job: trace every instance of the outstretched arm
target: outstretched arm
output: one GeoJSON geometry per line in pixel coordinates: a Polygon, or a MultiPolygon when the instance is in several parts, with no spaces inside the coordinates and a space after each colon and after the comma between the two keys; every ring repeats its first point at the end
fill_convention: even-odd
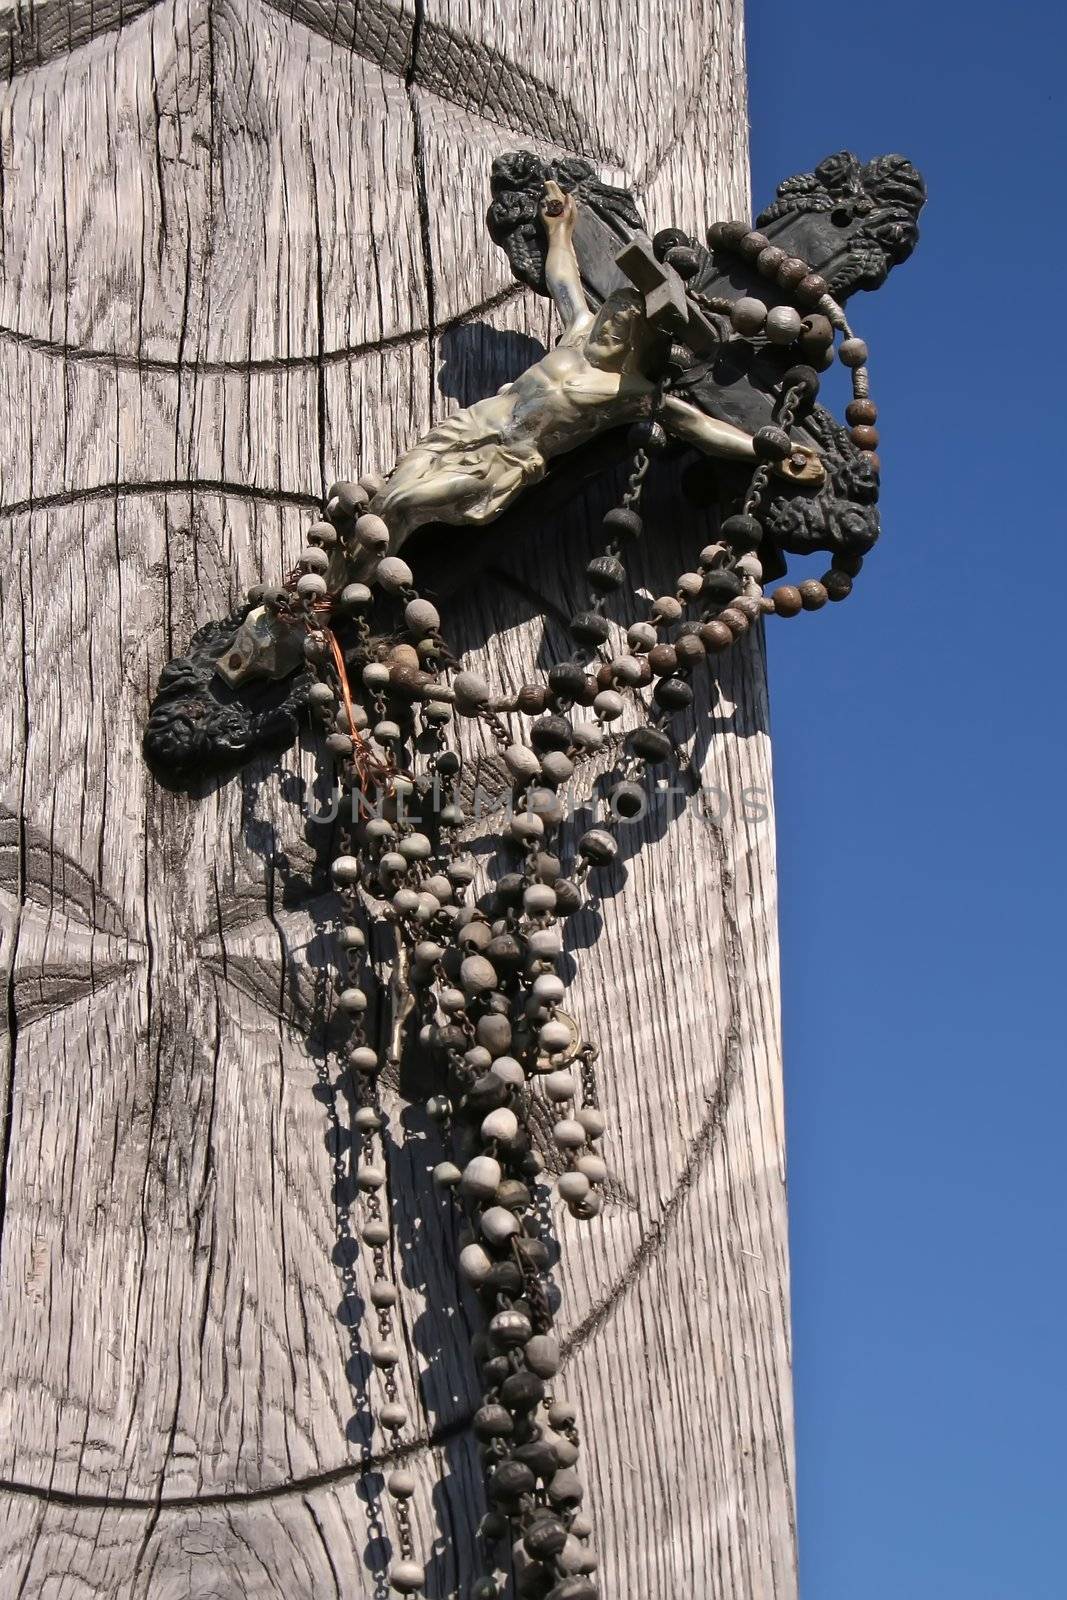
{"type": "Polygon", "coordinates": [[[569,342],[592,324],[593,316],[585,296],[573,244],[573,234],[577,213],[577,206],[572,194],[566,194],[553,180],[545,183],[540,212],[548,240],[545,274],[549,293],[564,324],[564,338],[569,342]]]}
{"type": "MultiPolygon", "coordinates": [[[[675,396],[664,397],[660,414],[662,422],[669,432],[710,455],[735,459],[755,460],[755,451],[752,436],[737,426],[710,416],[698,408],[675,396]]],[[[817,453],[804,446],[796,446],[790,459],[775,464],[775,472],[795,482],[821,483],[826,471],[817,453]]]]}

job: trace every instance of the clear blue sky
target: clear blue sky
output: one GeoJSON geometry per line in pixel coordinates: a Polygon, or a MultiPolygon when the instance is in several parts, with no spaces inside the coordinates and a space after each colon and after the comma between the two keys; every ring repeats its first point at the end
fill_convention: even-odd
{"type": "Polygon", "coordinates": [[[1053,4],[786,5],[782,0],[750,0],[748,17],[754,199],[765,202],[777,179],[845,146],[864,156],[899,149],[926,172],[930,193],[920,248],[880,292],[851,301],[852,319],[869,341],[883,443],[883,537],[846,604],[768,628],[777,795],[791,1206],[802,1592],[806,1600],[1065,1600],[1067,1501],[1065,956],[1063,659],[1067,297],[1066,25],[1053,4]]]}

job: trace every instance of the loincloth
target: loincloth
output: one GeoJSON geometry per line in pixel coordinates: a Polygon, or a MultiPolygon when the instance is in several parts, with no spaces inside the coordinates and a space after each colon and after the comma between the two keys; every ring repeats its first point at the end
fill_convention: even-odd
{"type": "Polygon", "coordinates": [[[461,411],[443,420],[427,433],[398,462],[377,504],[386,520],[401,520],[410,528],[422,521],[480,523],[494,519],[524,489],[544,476],[548,462],[535,445],[502,439],[468,411],[461,411]]]}

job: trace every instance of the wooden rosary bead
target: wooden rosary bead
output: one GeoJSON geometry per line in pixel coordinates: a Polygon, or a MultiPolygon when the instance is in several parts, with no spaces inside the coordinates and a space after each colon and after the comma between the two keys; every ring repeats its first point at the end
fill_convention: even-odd
{"type": "Polygon", "coordinates": [[[829,600],[835,602],[843,601],[851,594],[853,585],[851,577],[843,571],[832,569],[823,575],[821,582],[826,591],[829,600]]]}
{"type": "MultiPolygon", "coordinates": [[[[500,1401],[510,1412],[532,1410],[543,1401],[545,1394],[545,1382],[534,1373],[529,1371],[513,1372],[500,1387],[500,1401]]],[[[505,1213],[514,1224],[515,1220],[510,1213],[505,1213]]]]}
{"type": "Polygon", "coordinates": [[[586,611],[577,613],[571,620],[569,625],[572,636],[581,643],[596,646],[606,641],[610,636],[610,625],[606,618],[595,612],[586,611]]]}
{"type": "Polygon", "coordinates": [[[640,515],[629,507],[622,506],[610,509],[604,516],[602,525],[609,539],[633,540],[641,536],[643,525],[640,515]]]}
{"type": "Polygon", "coordinates": [[[573,662],[565,662],[553,666],[548,672],[548,682],[551,692],[557,697],[574,700],[582,693],[588,676],[582,667],[573,662]]]}
{"type": "Polygon", "coordinates": [[[708,651],[714,653],[719,653],[728,648],[732,645],[734,636],[729,627],[721,621],[717,620],[707,622],[701,626],[700,633],[701,640],[708,651]]]}
{"type": "Polygon", "coordinates": [[[768,341],[775,345],[788,346],[795,342],[800,334],[803,320],[800,314],[794,307],[787,305],[779,305],[769,310],[764,331],[768,341]]]}
{"type": "Polygon", "coordinates": [[[401,1560],[392,1563],[389,1570],[389,1580],[393,1589],[402,1594],[413,1594],[423,1587],[425,1582],[425,1569],[415,1561],[401,1560]]]}
{"type": "Polygon", "coordinates": [[[659,453],[666,448],[668,441],[666,432],[660,423],[653,418],[642,418],[629,429],[627,440],[628,449],[633,452],[659,453]]]}
{"type": "Polygon", "coordinates": [[[650,765],[658,764],[668,759],[672,754],[674,747],[671,738],[660,730],[647,726],[634,729],[627,737],[627,748],[650,765]]]}
{"type": "Polygon", "coordinates": [[[738,637],[749,629],[749,619],[739,610],[732,606],[724,609],[720,614],[718,620],[727,626],[733,636],[738,637]]]}
{"type": "Polygon", "coordinates": [[[818,395],[820,387],[819,375],[811,364],[799,364],[788,369],[782,379],[783,394],[793,390],[800,391],[799,397],[800,401],[813,401],[818,395]]]}
{"type": "Polygon", "coordinates": [[[759,334],[763,329],[767,319],[768,309],[764,302],[752,296],[743,296],[733,304],[730,313],[731,324],[737,333],[744,337],[749,337],[759,334]]]}
{"type": "Polygon", "coordinates": [[[772,598],[775,611],[780,617],[791,617],[797,615],[803,608],[803,598],[798,587],[789,584],[779,586],[773,593],[772,598]]]}
{"type": "Polygon", "coordinates": [[[522,1462],[513,1459],[501,1461],[488,1480],[488,1490],[493,1497],[509,1501],[534,1492],[537,1480],[532,1470],[522,1462]]]}
{"type": "Polygon", "coordinates": [[[880,439],[879,431],[874,427],[867,425],[858,425],[851,428],[850,433],[851,440],[858,448],[864,451],[872,451],[876,449],[880,439]]]}
{"type": "Polygon", "coordinates": [[[626,572],[621,562],[615,556],[603,555],[594,558],[587,563],[586,574],[592,588],[598,592],[609,593],[621,587],[625,580],[626,572]]]}
{"type": "Polygon", "coordinates": [[[369,497],[365,489],[359,484],[346,481],[338,481],[331,485],[327,494],[327,511],[333,518],[352,518],[368,504],[369,497]]]}
{"type": "Polygon", "coordinates": [[[736,513],[726,518],[722,524],[720,531],[722,538],[738,553],[757,548],[763,538],[763,528],[756,518],[746,513],[736,513]]]}
{"type": "Polygon", "coordinates": [[[664,710],[673,711],[684,709],[692,705],[694,698],[694,691],[688,682],[682,677],[665,677],[658,681],[653,692],[653,698],[664,710]]]}
{"type": "Polygon", "coordinates": [[[698,665],[704,659],[706,654],[705,647],[701,640],[699,630],[679,636],[675,641],[674,648],[679,670],[689,670],[698,665]]]}
{"type": "Polygon", "coordinates": [[[524,715],[537,716],[545,710],[548,698],[547,690],[540,684],[523,684],[519,689],[515,698],[515,709],[524,715]]]}
{"type": "Polygon", "coordinates": [[[743,581],[739,574],[729,569],[721,568],[707,574],[704,585],[705,596],[711,606],[728,604],[743,592],[744,586],[743,581]]]}
{"type": "Polygon", "coordinates": [[[880,475],[881,469],[881,463],[879,455],[873,451],[862,451],[862,456],[868,463],[876,475],[880,475]]]}
{"type": "Polygon", "coordinates": [[[867,362],[869,353],[866,343],[862,339],[851,337],[844,340],[838,348],[838,358],[846,367],[855,368],[862,366],[867,362]]]}
{"type": "Polygon", "coordinates": [[[854,399],[846,407],[845,415],[847,422],[851,425],[872,425],[877,421],[878,413],[878,408],[874,402],[869,399],[854,399]]]}
{"type": "Polygon", "coordinates": [[[784,461],[791,455],[792,447],[788,434],[781,428],[774,425],[766,425],[759,428],[753,438],[753,445],[757,459],[764,462],[784,461]]]}
{"type": "Polygon", "coordinates": [[[538,1517],[526,1531],[523,1538],[523,1545],[529,1555],[536,1560],[548,1561],[560,1553],[567,1541],[568,1535],[567,1530],[563,1523],[549,1513],[538,1517]]]}
{"type": "Polygon", "coordinates": [[[712,249],[720,249],[735,250],[742,239],[751,232],[750,223],[737,221],[724,221],[711,224],[707,230],[707,242],[712,249]]]}
{"type": "Polygon", "coordinates": [[[696,275],[701,263],[701,259],[696,250],[690,246],[684,245],[675,245],[668,250],[665,259],[666,264],[673,268],[685,281],[696,275]]]}
{"type": "Polygon", "coordinates": [[[770,240],[763,234],[755,230],[746,233],[738,242],[736,248],[737,252],[745,261],[755,262],[761,252],[770,247],[770,240]]]}
{"type": "Polygon", "coordinates": [[[651,616],[660,623],[672,623],[680,620],[683,613],[682,605],[674,595],[663,595],[656,599],[651,608],[651,616]]]}
{"type": "Polygon", "coordinates": [[[755,263],[758,272],[763,276],[773,280],[776,279],[778,269],[786,258],[786,252],[778,246],[769,245],[757,255],[755,263]]]}
{"type": "Polygon", "coordinates": [[[530,741],[536,751],[546,751],[551,749],[566,750],[570,748],[572,741],[572,727],[568,720],[560,716],[551,715],[542,718],[533,724],[530,730],[530,741]]]}
{"type": "Polygon", "coordinates": [[[637,688],[646,687],[652,681],[653,671],[649,656],[636,657],[628,655],[618,657],[612,664],[613,680],[626,687],[637,688]]]}
{"type": "Polygon", "coordinates": [[[798,587],[804,609],[811,611],[819,609],[825,604],[828,598],[827,592],[823,584],[817,580],[804,580],[798,587]]]}
{"type": "Polygon", "coordinates": [[[777,281],[782,288],[791,292],[809,273],[809,265],[798,257],[786,256],[778,266],[776,275],[777,281]]]}
{"type": "Polygon", "coordinates": [[[659,643],[650,650],[647,657],[648,664],[653,674],[659,678],[673,673],[677,666],[677,657],[675,649],[669,644],[659,643]]]}
{"type": "Polygon", "coordinates": [[[825,279],[817,273],[809,272],[796,286],[794,293],[798,301],[803,305],[817,306],[824,296],[829,292],[828,285],[825,279]]]}

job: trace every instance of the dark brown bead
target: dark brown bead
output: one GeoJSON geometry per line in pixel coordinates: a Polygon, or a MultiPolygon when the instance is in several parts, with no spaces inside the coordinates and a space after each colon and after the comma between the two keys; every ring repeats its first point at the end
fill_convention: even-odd
{"type": "Polygon", "coordinates": [[[523,1494],[532,1493],[536,1486],[536,1478],[534,1472],[524,1462],[513,1460],[500,1462],[489,1483],[489,1491],[494,1497],[509,1500],[517,1498],[523,1494]]]}
{"type": "Polygon", "coordinates": [[[733,636],[737,637],[747,631],[749,627],[749,619],[733,605],[724,609],[717,620],[727,626],[733,636]]]}
{"type": "Polygon", "coordinates": [[[775,278],[779,267],[786,258],[786,252],[778,246],[770,245],[760,253],[756,260],[757,270],[763,275],[770,278],[775,278]]]}
{"type": "Polygon", "coordinates": [[[783,394],[791,390],[800,390],[802,400],[814,400],[819,393],[820,385],[818,374],[810,364],[797,364],[787,370],[783,376],[782,385],[783,394]]]}
{"type": "Polygon", "coordinates": [[[693,703],[694,695],[693,689],[683,677],[664,677],[657,682],[652,697],[664,710],[673,711],[687,708],[693,703]]]}
{"type": "Polygon", "coordinates": [[[842,572],[854,578],[858,575],[862,568],[864,558],[862,554],[850,552],[839,552],[833,556],[831,565],[834,570],[842,572]]]}
{"type": "Polygon", "coordinates": [[[736,249],[741,240],[747,236],[751,230],[748,223],[737,221],[725,221],[711,224],[707,231],[707,241],[712,248],[736,249]]]}
{"type": "Polygon", "coordinates": [[[677,657],[675,649],[671,645],[662,643],[655,645],[648,654],[647,659],[652,672],[655,676],[660,677],[668,675],[674,672],[677,666],[677,657]]]}
{"type": "MultiPolygon", "coordinates": [[[[517,940],[511,934],[502,934],[491,939],[484,952],[495,968],[502,972],[515,970],[521,965],[524,957],[522,948],[517,940]]],[[[479,1022],[479,1026],[488,1019],[483,1017],[479,1022]]]]}
{"type": "Polygon", "coordinates": [[[829,291],[827,281],[817,273],[809,272],[796,286],[795,292],[797,300],[803,305],[816,306],[829,291]]]}
{"type": "Polygon", "coordinates": [[[732,646],[734,636],[729,627],[721,621],[716,620],[707,622],[701,626],[700,633],[701,640],[709,652],[718,653],[732,646]]]}
{"type": "Polygon", "coordinates": [[[565,751],[570,748],[573,736],[573,727],[565,717],[550,715],[533,724],[530,730],[530,744],[540,753],[550,750],[558,750],[565,751]]]}
{"type": "Polygon", "coordinates": [[[622,506],[610,509],[603,518],[603,527],[608,537],[613,540],[635,539],[641,536],[643,525],[640,515],[630,507],[622,506]]]}
{"type": "Polygon", "coordinates": [[[651,765],[667,760],[674,748],[671,738],[659,730],[648,726],[635,728],[627,737],[627,745],[634,753],[651,765]]]}
{"type": "Polygon", "coordinates": [[[592,559],[587,563],[586,572],[591,587],[599,592],[608,593],[618,589],[625,580],[625,568],[617,558],[609,555],[602,555],[592,559]]]}
{"type": "Polygon", "coordinates": [[[723,521],[720,530],[721,537],[739,554],[756,549],[763,539],[763,528],[755,517],[745,513],[737,513],[729,516],[723,521]]]}
{"type": "Polygon", "coordinates": [[[416,700],[422,698],[425,690],[435,681],[432,675],[421,671],[409,665],[394,665],[390,667],[389,692],[404,700],[416,700]]]}
{"type": "Polygon", "coordinates": [[[701,264],[701,258],[696,249],[686,245],[675,245],[668,250],[665,259],[666,264],[673,268],[683,279],[687,280],[695,275],[701,264]]]}
{"type": "Polygon", "coordinates": [[[880,456],[874,451],[864,451],[860,453],[877,475],[881,474],[881,463],[880,456]]]}
{"type": "Polygon", "coordinates": [[[823,575],[821,582],[827,593],[828,599],[833,602],[838,602],[847,598],[852,591],[853,584],[850,576],[842,571],[832,569],[823,575]]]}
{"type": "Polygon", "coordinates": [[[675,640],[674,649],[679,670],[689,670],[698,665],[704,659],[706,654],[705,647],[700,638],[698,629],[680,636],[675,640]]]}
{"type": "Polygon", "coordinates": [[[726,605],[743,592],[743,582],[738,574],[726,568],[721,568],[708,573],[705,580],[704,591],[709,607],[726,605]]]}
{"type": "Polygon", "coordinates": [[[738,242],[737,249],[738,254],[745,260],[754,262],[765,249],[769,248],[770,242],[766,235],[754,230],[749,232],[738,242]]]}
{"type": "Polygon", "coordinates": [[[534,1440],[526,1444],[520,1445],[514,1452],[514,1458],[528,1466],[538,1479],[548,1481],[560,1467],[554,1448],[547,1440],[534,1440]]]}
{"type": "Polygon", "coordinates": [[[552,667],[548,674],[548,684],[551,691],[557,698],[577,700],[583,690],[587,676],[581,666],[573,662],[563,662],[552,667]]]}
{"type": "Polygon", "coordinates": [[[598,690],[613,689],[615,681],[611,663],[607,662],[598,667],[595,677],[598,690]]]}
{"type": "Polygon", "coordinates": [[[788,290],[794,289],[809,273],[809,265],[798,257],[787,256],[779,266],[777,272],[777,280],[780,286],[788,290]]]}
{"type": "Polygon", "coordinates": [[[523,1543],[527,1553],[536,1560],[548,1560],[560,1553],[566,1543],[568,1535],[566,1527],[556,1518],[550,1515],[540,1516],[529,1528],[524,1535],[523,1543]]]}
{"type": "Polygon", "coordinates": [[[513,1431],[514,1423],[510,1414],[503,1406],[491,1403],[483,1406],[475,1412],[472,1421],[473,1430],[477,1438],[484,1439],[509,1436],[513,1431]]]}
{"type": "Polygon", "coordinates": [[[753,437],[753,445],[757,459],[766,462],[774,462],[786,460],[791,455],[791,444],[788,434],[781,428],[771,424],[760,427],[753,437]]]}
{"type": "Polygon", "coordinates": [[[533,1410],[544,1398],[545,1392],[545,1383],[534,1374],[527,1371],[514,1372],[500,1387],[500,1402],[511,1411],[533,1410]]]}
{"type": "Polygon", "coordinates": [[[781,585],[774,592],[772,596],[775,610],[779,616],[790,617],[797,615],[803,608],[803,600],[799,589],[792,585],[781,585]]]}
{"type": "Polygon", "coordinates": [[[859,425],[852,427],[850,437],[853,443],[860,449],[866,451],[872,451],[876,449],[880,439],[879,431],[874,427],[869,425],[859,425]]]}
{"type": "Polygon", "coordinates": [[[799,341],[802,349],[808,354],[809,347],[816,352],[826,350],[832,346],[834,337],[832,325],[825,316],[818,314],[810,314],[803,320],[799,341]]]}
{"type": "Polygon", "coordinates": [[[850,425],[857,425],[874,424],[878,416],[878,409],[875,403],[869,399],[854,399],[847,405],[845,413],[846,419],[850,425]]]}
{"type": "Polygon", "coordinates": [[[797,586],[804,609],[811,611],[819,609],[825,604],[828,598],[827,592],[823,584],[817,580],[805,580],[797,586]]]}
{"type": "Polygon", "coordinates": [[[516,709],[520,712],[527,715],[539,715],[546,707],[548,696],[546,688],[540,685],[530,684],[524,684],[519,689],[515,698],[516,709]]]}
{"type": "Polygon", "coordinates": [[[573,637],[582,643],[594,646],[604,642],[610,635],[610,625],[606,618],[595,612],[585,611],[576,614],[571,620],[569,626],[573,637]]]}

